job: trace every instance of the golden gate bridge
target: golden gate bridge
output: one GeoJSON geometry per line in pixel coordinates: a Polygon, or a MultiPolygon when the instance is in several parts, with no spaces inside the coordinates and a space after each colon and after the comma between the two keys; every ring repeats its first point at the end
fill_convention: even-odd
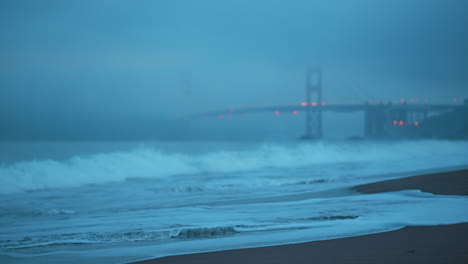
{"type": "Polygon", "coordinates": [[[272,113],[276,115],[281,115],[286,114],[297,115],[300,113],[305,113],[305,132],[302,139],[319,139],[323,137],[322,115],[325,111],[346,113],[355,112],[362,112],[364,115],[364,134],[365,138],[386,138],[389,134],[389,130],[395,127],[403,127],[412,126],[417,128],[423,125],[425,120],[430,116],[443,114],[464,107],[468,107],[468,100],[453,98],[451,103],[443,104],[438,104],[428,103],[427,99],[421,100],[414,98],[409,101],[403,98],[398,101],[368,101],[361,103],[354,103],[334,104],[323,101],[322,96],[322,75],[320,70],[313,71],[309,70],[306,74],[306,92],[305,101],[293,105],[244,107],[223,109],[186,115],[182,118],[187,121],[192,120],[214,118],[221,119],[239,116],[240,117],[245,117],[249,114],[256,113],[272,113]]]}

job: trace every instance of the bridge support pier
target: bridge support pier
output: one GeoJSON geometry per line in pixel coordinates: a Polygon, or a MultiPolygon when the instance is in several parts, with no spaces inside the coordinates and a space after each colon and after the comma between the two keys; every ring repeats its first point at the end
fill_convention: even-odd
{"type": "Polygon", "coordinates": [[[367,104],[364,111],[365,118],[364,123],[364,134],[365,138],[384,138],[386,135],[386,126],[388,126],[388,116],[385,105],[371,105],[367,104]]]}

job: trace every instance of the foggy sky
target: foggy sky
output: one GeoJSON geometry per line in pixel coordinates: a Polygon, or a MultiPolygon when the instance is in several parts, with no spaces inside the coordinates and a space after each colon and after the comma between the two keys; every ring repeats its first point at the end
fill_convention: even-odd
{"type": "Polygon", "coordinates": [[[223,1],[209,0],[125,1],[117,0],[57,1],[12,0],[0,2],[0,138],[52,138],[67,135],[72,138],[100,136],[114,138],[108,131],[125,131],[127,138],[156,136],[170,137],[179,125],[174,119],[177,113],[196,112],[236,106],[255,105],[294,104],[304,100],[304,72],[307,66],[322,67],[324,74],[324,100],[383,100],[414,97],[427,98],[434,102],[449,103],[452,97],[468,97],[468,2],[453,0],[355,0],[289,1],[273,0],[253,1],[249,0],[223,1]],[[191,93],[184,92],[184,84],[190,83],[191,93]]]}

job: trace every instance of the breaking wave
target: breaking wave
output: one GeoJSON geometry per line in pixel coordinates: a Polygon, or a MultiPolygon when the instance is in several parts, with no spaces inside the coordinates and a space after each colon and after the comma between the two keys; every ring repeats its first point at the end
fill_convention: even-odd
{"type": "Polygon", "coordinates": [[[74,157],[65,161],[45,160],[24,161],[0,166],[0,193],[42,189],[46,188],[69,187],[91,184],[123,181],[130,178],[156,179],[180,174],[241,172],[269,168],[294,168],[320,164],[324,165],[342,162],[357,163],[365,163],[380,162],[386,165],[379,170],[391,173],[397,163],[400,168],[412,170],[464,165],[468,165],[468,142],[432,141],[404,141],[402,142],[378,142],[328,143],[321,142],[293,145],[266,144],[256,149],[248,151],[216,151],[198,155],[178,153],[168,153],[152,148],[140,148],[125,152],[113,152],[74,157]]]}

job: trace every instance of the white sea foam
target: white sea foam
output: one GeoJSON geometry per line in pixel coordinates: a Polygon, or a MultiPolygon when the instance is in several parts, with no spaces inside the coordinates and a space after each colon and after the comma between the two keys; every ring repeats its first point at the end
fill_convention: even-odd
{"type": "MultiPolygon", "coordinates": [[[[61,232],[44,232],[40,226],[27,228],[40,230],[21,234],[15,230],[5,236],[0,246],[9,256],[35,257],[49,254],[51,263],[62,263],[64,258],[63,251],[55,251],[56,248],[66,248],[75,244],[79,254],[90,256],[122,256],[153,257],[200,252],[304,242],[368,234],[393,230],[412,225],[433,225],[461,223],[468,221],[468,213],[465,209],[468,205],[468,198],[463,196],[443,196],[424,193],[414,190],[396,192],[365,195],[361,194],[344,197],[307,199],[298,201],[222,206],[211,208],[176,208],[157,210],[152,218],[142,217],[134,212],[127,212],[127,217],[121,217],[111,230],[106,230],[85,218],[81,219],[69,219],[73,222],[56,221],[53,225],[54,229],[61,228],[61,232]],[[184,227],[161,228],[153,231],[151,229],[166,222],[177,223],[184,221],[184,227]],[[141,227],[137,230],[130,230],[125,228],[133,226],[136,221],[141,227]],[[331,211],[345,213],[341,215],[330,214],[331,211]],[[45,246],[50,246],[49,251],[44,251],[45,246]],[[43,249],[37,254],[37,248],[43,249]]],[[[101,216],[101,223],[112,224],[114,215],[101,216]]],[[[0,231],[4,231],[8,227],[2,227],[0,231]]]]}
{"type": "Polygon", "coordinates": [[[176,153],[168,153],[152,148],[139,148],[132,151],[105,153],[74,157],[65,161],[47,160],[24,161],[11,164],[0,167],[0,193],[47,188],[81,186],[79,185],[123,181],[130,178],[142,178],[153,179],[169,177],[180,174],[191,174],[205,172],[223,173],[251,171],[267,168],[295,168],[303,166],[322,165],[344,162],[378,164],[379,168],[374,166],[373,173],[388,173],[453,166],[468,165],[468,142],[432,141],[403,141],[396,142],[316,143],[289,145],[266,144],[256,149],[247,151],[215,151],[199,155],[176,153]]]}

